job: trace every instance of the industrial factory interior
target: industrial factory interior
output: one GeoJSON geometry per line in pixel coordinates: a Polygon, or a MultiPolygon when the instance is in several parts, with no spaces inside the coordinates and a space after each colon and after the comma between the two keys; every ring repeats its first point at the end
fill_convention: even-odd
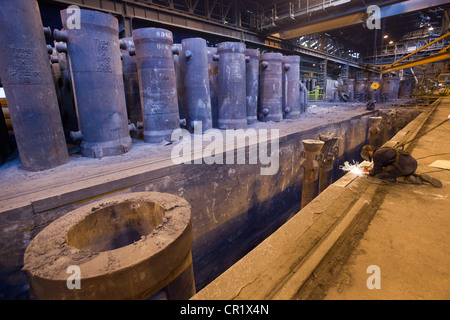
{"type": "Polygon", "coordinates": [[[240,315],[277,316],[274,301],[327,300],[450,300],[450,1],[439,0],[0,0],[0,300],[146,300],[150,303],[176,303],[168,312],[181,316],[206,317],[240,315]]]}

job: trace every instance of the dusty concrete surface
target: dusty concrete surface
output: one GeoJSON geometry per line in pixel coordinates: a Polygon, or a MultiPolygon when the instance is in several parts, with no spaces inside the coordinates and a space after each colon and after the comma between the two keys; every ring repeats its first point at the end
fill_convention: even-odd
{"type": "MultiPolygon", "coordinates": [[[[317,270],[315,285],[297,298],[304,299],[337,299],[341,300],[358,299],[410,299],[414,300],[423,299],[450,299],[450,252],[448,246],[450,239],[449,229],[450,225],[450,171],[428,166],[436,160],[450,160],[450,121],[418,139],[412,153],[419,163],[418,171],[440,179],[443,184],[443,188],[436,188],[428,184],[416,185],[393,183],[383,186],[384,196],[375,212],[366,214],[375,216],[366,229],[353,230],[351,235],[333,255],[325,263],[329,265],[317,270]],[[380,289],[369,289],[367,285],[368,278],[375,274],[367,268],[374,265],[379,267],[379,279],[380,289]]],[[[445,97],[431,116],[419,134],[422,134],[450,116],[450,97],[445,97]]]]}

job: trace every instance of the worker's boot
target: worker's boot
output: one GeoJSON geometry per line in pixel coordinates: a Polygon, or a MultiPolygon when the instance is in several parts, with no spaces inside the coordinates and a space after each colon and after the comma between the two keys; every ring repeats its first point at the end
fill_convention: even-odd
{"type": "Polygon", "coordinates": [[[439,180],[435,178],[430,176],[427,174],[416,174],[416,175],[422,182],[426,182],[429,183],[434,186],[438,188],[441,188],[442,186],[442,182],[439,180]]]}
{"type": "Polygon", "coordinates": [[[397,178],[398,183],[399,182],[402,182],[412,184],[420,185],[422,184],[422,180],[418,177],[414,175],[410,175],[406,176],[397,178]],[[399,178],[403,178],[404,179],[399,179],[399,178]]]}

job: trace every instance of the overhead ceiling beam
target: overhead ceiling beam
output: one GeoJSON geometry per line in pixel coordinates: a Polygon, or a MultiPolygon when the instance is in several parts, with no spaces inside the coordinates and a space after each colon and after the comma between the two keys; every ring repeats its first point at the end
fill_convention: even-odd
{"type": "MultiPolygon", "coordinates": [[[[305,25],[290,29],[286,29],[272,35],[286,40],[295,38],[313,33],[317,33],[363,23],[367,16],[365,11],[355,13],[335,18],[328,19],[314,23],[315,22],[309,22],[305,25]]],[[[448,4],[448,0],[409,0],[393,4],[380,8],[380,13],[381,19],[407,13],[422,10],[441,5],[448,4]]]]}
{"type": "Polygon", "coordinates": [[[397,65],[389,68],[383,69],[381,71],[382,75],[383,74],[412,67],[426,64],[450,59],[450,46],[448,46],[439,52],[439,53],[418,59],[397,65]]]}

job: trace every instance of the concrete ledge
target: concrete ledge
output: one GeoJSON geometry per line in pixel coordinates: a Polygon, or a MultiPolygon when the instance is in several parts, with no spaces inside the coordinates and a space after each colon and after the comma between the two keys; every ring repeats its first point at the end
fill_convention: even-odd
{"type": "MultiPolygon", "coordinates": [[[[318,265],[340,237],[344,234],[348,226],[371,206],[375,195],[382,186],[371,177],[358,177],[349,173],[329,187],[270,236],[254,249],[195,295],[191,300],[231,300],[235,299],[250,300],[295,299],[297,294],[318,265]]],[[[440,102],[439,98],[428,111],[423,112],[384,145],[391,146],[397,143],[404,143],[414,138],[440,102]]]]}

